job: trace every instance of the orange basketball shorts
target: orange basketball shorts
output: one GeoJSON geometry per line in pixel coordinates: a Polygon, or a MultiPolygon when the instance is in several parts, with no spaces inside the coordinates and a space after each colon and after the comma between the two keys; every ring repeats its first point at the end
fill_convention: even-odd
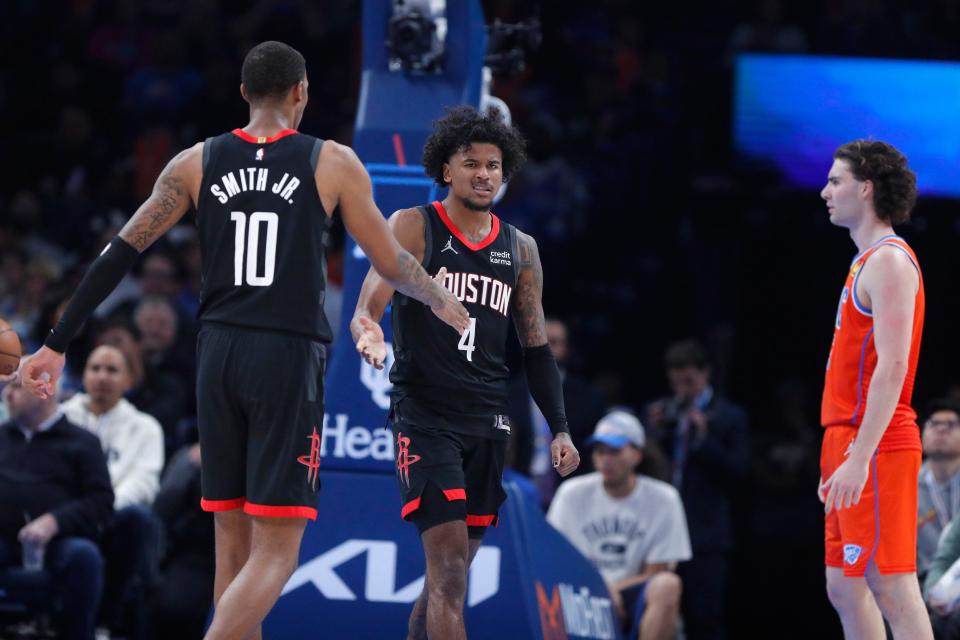
{"type": "MultiPolygon", "coordinates": [[[[869,563],[873,561],[881,574],[916,573],[918,478],[921,462],[921,452],[916,450],[879,451],[871,458],[868,477],[858,504],[842,510],[833,509],[825,515],[825,565],[842,569],[845,576],[863,576],[869,563]]],[[[821,476],[825,482],[846,458],[846,453],[858,431],[855,427],[832,426],[825,429],[820,462],[821,476]]]]}

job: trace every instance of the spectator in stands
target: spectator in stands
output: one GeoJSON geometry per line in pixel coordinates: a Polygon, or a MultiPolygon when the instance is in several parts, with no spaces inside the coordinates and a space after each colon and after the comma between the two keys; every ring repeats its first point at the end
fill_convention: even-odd
{"type": "Polygon", "coordinates": [[[937,550],[937,545],[943,531],[960,512],[960,401],[944,398],[931,403],[926,420],[923,425],[922,438],[923,450],[926,460],[920,470],[918,500],[918,534],[917,567],[921,577],[925,574],[937,550]]]}
{"type": "MultiPolygon", "coordinates": [[[[540,491],[542,504],[546,507],[552,497],[559,479],[551,466],[550,453],[551,432],[542,414],[531,398],[525,376],[519,376],[512,379],[508,401],[513,430],[511,466],[518,471],[530,476],[540,491]]],[[[560,370],[567,418],[573,443],[581,451],[596,422],[604,415],[605,403],[601,394],[590,382],[569,370],[570,358],[569,332],[566,323],[556,318],[547,318],[545,325],[548,343],[560,370]]],[[[580,466],[590,470],[589,463],[583,459],[580,466]]],[[[573,475],[583,473],[579,467],[573,475]]]]}
{"type": "Polygon", "coordinates": [[[178,325],[181,330],[180,335],[185,336],[190,340],[194,339],[196,333],[195,329],[194,310],[186,308],[183,294],[185,273],[183,268],[172,254],[159,251],[153,251],[144,258],[142,268],[140,273],[142,290],[145,296],[160,296],[169,300],[177,313],[178,325]]]}
{"type": "Polygon", "coordinates": [[[0,568],[21,564],[21,545],[44,546],[43,569],[50,573],[56,608],[54,615],[59,638],[92,640],[95,618],[103,587],[103,560],[95,542],[112,514],[113,495],[106,463],[98,441],[95,437],[69,422],[58,409],[56,398],[39,399],[15,381],[6,385],[2,394],[12,419],[0,427],[0,568]]]}
{"type": "Polygon", "coordinates": [[[956,597],[960,592],[960,574],[954,566],[960,561],[960,516],[953,519],[945,529],[934,554],[928,565],[926,575],[923,582],[923,591],[924,599],[931,613],[931,621],[935,638],[939,640],[960,640],[960,607],[956,601],[956,597]]]}
{"type": "Polygon", "coordinates": [[[105,345],[96,348],[89,356],[84,370],[83,383],[86,393],[78,393],[63,405],[63,411],[69,419],[99,437],[106,458],[115,497],[114,506],[116,513],[105,534],[102,546],[106,560],[106,580],[101,618],[112,631],[129,631],[142,611],[138,606],[155,560],[156,531],[149,508],[155,497],[164,460],[163,430],[154,418],[138,410],[122,396],[130,384],[130,367],[121,351],[114,347],[105,345]],[[132,612],[134,622],[127,620],[132,612]]]}
{"type": "Polygon", "coordinates": [[[130,367],[121,351],[113,346],[103,345],[96,348],[89,356],[84,371],[83,382],[86,393],[78,393],[61,407],[69,420],[98,436],[106,456],[115,495],[115,509],[122,509],[131,505],[151,505],[157,491],[164,460],[162,427],[152,416],[140,411],[122,396],[130,384],[130,367]]]}
{"type": "Polygon", "coordinates": [[[142,346],[146,365],[161,372],[171,374],[187,382],[189,389],[194,388],[195,366],[195,344],[186,349],[178,339],[179,321],[173,304],[166,298],[158,296],[147,296],[134,309],[133,318],[142,336],[142,346]]]}
{"type": "Polygon", "coordinates": [[[648,424],[670,462],[672,483],[680,492],[688,519],[693,550],[693,560],[682,565],[678,572],[684,582],[683,611],[686,635],[692,640],[725,638],[725,599],[731,552],[734,544],[732,504],[749,470],[749,438],[746,414],[742,408],[719,396],[710,384],[710,369],[705,351],[697,341],[689,339],[675,343],[668,348],[665,359],[667,377],[674,395],[653,402],[648,409],[648,424]]]}
{"type": "MultiPolygon", "coordinates": [[[[178,329],[176,336],[177,351],[195,348],[197,330],[195,318],[196,308],[192,306],[189,296],[184,296],[186,271],[184,267],[171,252],[170,246],[166,240],[153,248],[143,256],[139,271],[139,282],[143,296],[148,298],[159,297],[167,299],[176,312],[178,329]]],[[[139,301],[133,300],[119,306],[112,315],[121,315],[132,318],[139,301]]],[[[163,155],[159,169],[164,165],[169,155],[163,155]]],[[[149,177],[151,186],[153,178],[149,177]]],[[[178,233],[172,235],[182,235],[178,233]]]]}
{"type": "Polygon", "coordinates": [[[156,640],[175,637],[198,638],[202,636],[213,598],[214,568],[214,527],[212,514],[201,509],[200,450],[198,443],[180,449],[167,466],[154,505],[154,511],[162,522],[165,540],[159,585],[150,602],[150,627],[156,640]]]}
{"type": "Polygon", "coordinates": [[[645,640],[673,639],[677,627],[681,593],[681,580],[674,572],[677,563],[691,558],[690,544],[682,502],[676,489],[667,483],[634,473],[643,456],[645,433],[640,421],[631,413],[617,409],[601,419],[588,443],[593,445],[593,464],[598,471],[564,482],[558,489],[547,515],[548,521],[597,567],[607,584],[616,607],[633,638],[638,634],[645,640]]]}
{"type": "Polygon", "coordinates": [[[187,397],[188,391],[183,381],[171,374],[156,369],[145,362],[142,343],[142,335],[134,323],[124,318],[118,317],[110,320],[101,328],[95,340],[96,345],[107,344],[118,348],[124,355],[130,367],[131,385],[125,397],[138,409],[154,417],[162,425],[165,442],[165,453],[168,458],[182,443],[178,433],[178,423],[187,413],[188,402],[187,397]]]}

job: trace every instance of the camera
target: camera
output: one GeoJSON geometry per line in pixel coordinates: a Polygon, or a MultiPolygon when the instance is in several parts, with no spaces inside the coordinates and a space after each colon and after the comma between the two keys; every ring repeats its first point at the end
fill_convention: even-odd
{"type": "Polygon", "coordinates": [[[393,7],[393,12],[388,23],[386,45],[389,56],[389,66],[392,71],[404,70],[419,73],[442,73],[445,51],[446,19],[442,14],[446,3],[431,3],[424,0],[397,0],[393,7]]]}
{"type": "Polygon", "coordinates": [[[527,56],[538,48],[542,40],[541,26],[539,19],[535,17],[516,24],[505,24],[497,20],[488,28],[488,44],[485,59],[485,63],[496,76],[510,77],[515,76],[525,69],[527,56]]]}

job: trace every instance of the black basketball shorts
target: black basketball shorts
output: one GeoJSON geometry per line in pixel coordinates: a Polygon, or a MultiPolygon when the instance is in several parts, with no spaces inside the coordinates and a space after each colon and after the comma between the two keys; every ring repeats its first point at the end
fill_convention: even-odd
{"type": "Polygon", "coordinates": [[[242,509],[247,514],[259,516],[316,518],[323,411],[323,381],[325,365],[325,348],[321,343],[296,335],[206,322],[199,331],[197,351],[197,403],[201,453],[202,508],[207,511],[242,509]]]}
{"type": "Polygon", "coordinates": [[[433,526],[455,520],[465,520],[471,538],[482,538],[487,526],[498,524],[498,512],[506,497],[502,484],[506,445],[505,439],[459,433],[446,428],[437,428],[436,424],[449,424],[454,418],[446,416],[431,420],[429,410],[419,403],[415,412],[404,411],[413,401],[408,398],[393,407],[391,412],[397,477],[402,500],[401,517],[416,524],[421,533],[433,526]]]}

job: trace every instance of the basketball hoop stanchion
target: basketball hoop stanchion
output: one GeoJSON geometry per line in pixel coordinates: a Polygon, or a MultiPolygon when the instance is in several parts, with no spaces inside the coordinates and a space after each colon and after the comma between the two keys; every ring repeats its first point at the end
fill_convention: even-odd
{"type": "MultiPolygon", "coordinates": [[[[375,200],[386,217],[396,210],[425,203],[444,196],[420,166],[423,145],[430,132],[432,121],[442,116],[448,107],[464,104],[480,107],[486,37],[485,24],[479,0],[436,2],[408,1],[400,5],[393,0],[365,0],[363,10],[363,67],[353,146],[371,174],[375,200]],[[405,70],[395,56],[402,55],[413,70],[405,70]],[[438,60],[428,71],[417,71],[418,66],[429,66],[431,60],[438,60]]],[[[326,423],[323,436],[322,469],[327,471],[335,469],[393,473],[393,453],[390,433],[384,430],[388,405],[383,400],[389,391],[388,366],[380,372],[364,365],[353,348],[349,324],[362,282],[371,263],[348,235],[344,251],[343,312],[328,366],[326,401],[326,423]]],[[[388,308],[381,325],[389,344],[392,332],[388,308]]]]}

